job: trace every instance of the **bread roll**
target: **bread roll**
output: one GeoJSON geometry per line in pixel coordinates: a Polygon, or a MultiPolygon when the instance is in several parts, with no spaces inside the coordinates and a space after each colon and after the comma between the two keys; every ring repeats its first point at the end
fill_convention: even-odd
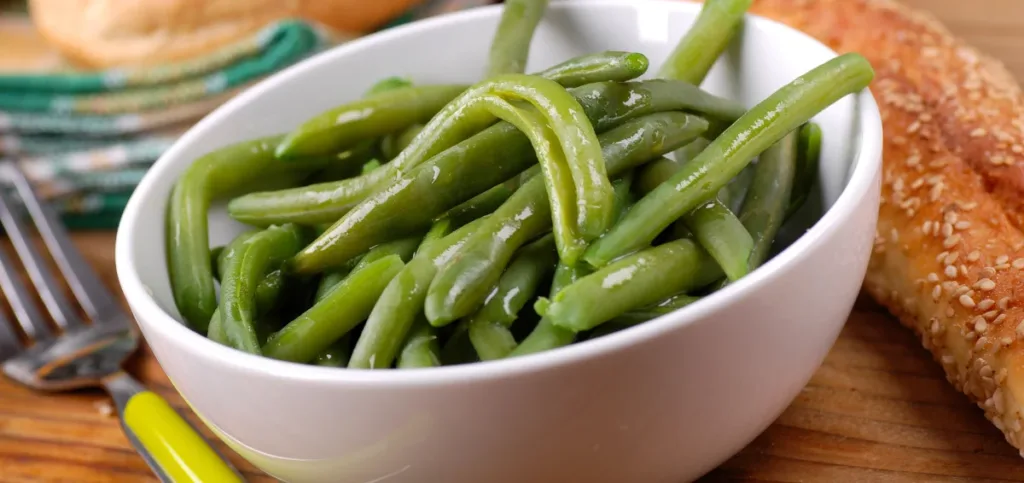
{"type": "Polygon", "coordinates": [[[66,56],[78,63],[95,68],[131,65],[150,65],[182,60],[209,52],[250,35],[274,20],[285,18],[304,18],[318,22],[343,35],[362,35],[423,0],[93,0],[29,0],[29,11],[39,31],[66,56]]]}
{"type": "Polygon", "coordinates": [[[874,251],[865,283],[866,290],[920,336],[923,344],[943,367],[949,381],[979,405],[1012,445],[1023,449],[1024,359],[1024,216],[1024,98],[1019,87],[1002,65],[959,41],[934,19],[889,0],[756,0],[753,11],[809,33],[841,52],[856,51],[868,57],[878,73],[871,88],[882,111],[885,142],[882,201],[874,251]]]}

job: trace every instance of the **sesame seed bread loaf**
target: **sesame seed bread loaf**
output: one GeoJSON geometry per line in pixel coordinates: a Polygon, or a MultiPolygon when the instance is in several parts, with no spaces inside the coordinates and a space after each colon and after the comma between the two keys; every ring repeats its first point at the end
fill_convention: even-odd
{"type": "Polygon", "coordinates": [[[757,0],[752,11],[810,33],[840,52],[856,51],[868,57],[878,73],[871,88],[881,108],[885,139],[882,201],[874,251],[865,283],[868,292],[917,333],[943,367],[950,382],[977,403],[1013,446],[1024,448],[1022,412],[1024,401],[1024,233],[1024,95],[1004,67],[958,40],[932,18],[889,0],[757,0]]]}

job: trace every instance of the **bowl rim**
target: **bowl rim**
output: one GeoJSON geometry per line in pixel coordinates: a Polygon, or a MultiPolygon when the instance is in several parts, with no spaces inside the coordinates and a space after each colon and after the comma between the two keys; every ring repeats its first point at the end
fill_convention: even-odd
{"type": "MultiPolygon", "coordinates": [[[[224,346],[193,331],[158,304],[142,281],[132,255],[133,247],[142,241],[134,229],[145,197],[174,156],[209,126],[220,122],[230,111],[259,97],[266,90],[288,81],[313,66],[417,32],[443,28],[449,24],[496,16],[502,5],[492,5],[438,16],[399,26],[345,43],[315,55],[270,76],[213,111],[188,130],[154,164],[131,196],[118,227],[115,244],[116,272],[126,299],[134,311],[143,315],[137,322],[155,337],[165,338],[193,353],[241,371],[261,373],[270,377],[290,380],[360,385],[369,387],[390,386],[406,387],[460,383],[526,374],[580,362],[640,344],[710,316],[735,300],[778,281],[786,267],[801,262],[809,248],[819,243],[852,216],[877,182],[877,174],[881,171],[882,133],[881,119],[876,102],[869,88],[857,93],[857,118],[854,124],[860,138],[854,145],[854,169],[847,174],[848,181],[834,203],[809,230],[759,268],[741,279],[684,308],[622,331],[554,350],[508,359],[413,370],[345,370],[284,361],[253,355],[224,346]]],[[[700,4],[667,0],[590,0],[553,2],[549,9],[567,9],[628,7],[649,8],[653,5],[674,11],[699,12],[700,4]]],[[[770,19],[748,12],[746,20],[769,30],[789,31],[837,55],[833,50],[807,34],[770,19]]]]}

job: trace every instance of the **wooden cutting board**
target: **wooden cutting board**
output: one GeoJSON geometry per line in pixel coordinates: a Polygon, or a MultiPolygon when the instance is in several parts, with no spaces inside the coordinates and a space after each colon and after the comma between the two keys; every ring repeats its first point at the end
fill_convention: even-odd
{"type": "MultiPolygon", "coordinates": [[[[921,482],[1024,481],[1024,460],[983,417],[981,412],[947,384],[942,373],[912,335],[866,297],[859,302],[831,353],[808,385],[778,420],[749,446],[701,481],[856,482],[921,482]]],[[[72,481],[77,482],[119,482],[156,481],[123,436],[105,395],[97,390],[57,395],[39,395],[0,378],[0,482],[72,481]]],[[[1024,79],[1024,0],[906,0],[913,5],[933,11],[958,34],[985,51],[1002,58],[1019,78],[1024,79]]],[[[113,257],[114,237],[111,233],[76,234],[76,243],[112,290],[117,288],[113,257]]],[[[129,370],[185,413],[189,412],[145,347],[130,363],[129,370]]],[[[251,481],[272,481],[217,441],[218,446],[251,481]]]]}

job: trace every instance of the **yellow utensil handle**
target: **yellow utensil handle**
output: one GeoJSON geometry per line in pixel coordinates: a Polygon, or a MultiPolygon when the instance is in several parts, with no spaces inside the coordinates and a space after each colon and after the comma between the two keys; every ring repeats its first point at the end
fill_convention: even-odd
{"type": "Polygon", "coordinates": [[[241,482],[239,475],[229,466],[222,459],[180,414],[162,398],[153,392],[144,390],[131,396],[125,405],[122,416],[126,428],[131,431],[142,447],[137,449],[147,452],[149,457],[159,466],[170,480],[176,482],[241,482]]]}

